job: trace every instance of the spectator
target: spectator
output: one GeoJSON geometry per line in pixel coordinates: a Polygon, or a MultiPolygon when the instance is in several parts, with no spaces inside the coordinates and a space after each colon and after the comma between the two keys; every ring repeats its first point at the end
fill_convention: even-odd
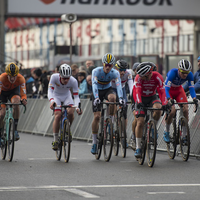
{"type": "Polygon", "coordinates": [[[79,71],[78,74],[79,91],[79,94],[80,98],[84,98],[87,96],[83,95],[88,93],[88,91],[86,77],[86,71],[82,70],[83,71],[79,71]]]}
{"type": "Polygon", "coordinates": [[[33,76],[34,76],[33,73],[34,72],[36,68],[32,68],[34,69],[31,69],[31,74],[29,75],[25,75],[25,77],[24,77],[26,82],[26,86],[27,96],[29,98],[33,98],[34,95],[37,89],[36,90],[35,80],[33,76]]]}
{"type": "MultiPolygon", "coordinates": [[[[200,91],[200,55],[197,59],[198,66],[198,70],[197,71],[194,75],[194,88],[196,93],[199,93],[200,91]]],[[[188,93],[189,88],[188,87],[188,82],[186,82],[183,86],[183,87],[186,93],[187,91],[188,93]]],[[[200,99],[199,95],[197,98],[200,99]]]]}
{"type": "Polygon", "coordinates": [[[78,80],[78,75],[79,69],[77,64],[72,64],[71,66],[72,72],[72,76],[78,80]]]}
{"type": "Polygon", "coordinates": [[[58,65],[57,67],[56,65],[55,72],[55,73],[59,73],[59,71],[60,65],[58,65]]]}
{"type": "Polygon", "coordinates": [[[42,87],[42,89],[41,94],[43,98],[47,98],[48,87],[49,81],[47,77],[48,74],[46,70],[44,71],[43,72],[40,78],[40,83],[42,87]]]}
{"type": "Polygon", "coordinates": [[[91,81],[92,76],[90,75],[89,74],[86,78],[88,91],[90,93],[92,93],[92,79],[91,81]]]}
{"type": "Polygon", "coordinates": [[[97,67],[94,65],[94,61],[90,60],[87,60],[85,64],[87,69],[86,70],[88,75],[91,75],[92,74],[92,70],[97,67]]]}
{"type": "Polygon", "coordinates": [[[83,71],[81,70],[87,71],[85,65],[84,67],[83,65],[79,67],[79,71],[83,71]]]}
{"type": "Polygon", "coordinates": [[[33,78],[35,79],[35,83],[36,91],[34,93],[34,98],[40,97],[39,96],[39,90],[40,92],[39,87],[41,83],[40,80],[40,78],[42,74],[42,70],[39,68],[38,68],[34,70],[32,74],[33,78]]]}
{"type": "Polygon", "coordinates": [[[134,73],[132,76],[133,78],[133,81],[136,75],[137,75],[136,70],[137,66],[141,63],[137,62],[133,64],[132,69],[134,73]]]}

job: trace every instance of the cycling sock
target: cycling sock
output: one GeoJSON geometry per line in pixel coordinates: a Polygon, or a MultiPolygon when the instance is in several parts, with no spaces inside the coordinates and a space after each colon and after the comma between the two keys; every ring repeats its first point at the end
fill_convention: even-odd
{"type": "Polygon", "coordinates": [[[17,130],[18,120],[19,119],[14,119],[15,125],[15,130],[17,130]]]}
{"type": "Polygon", "coordinates": [[[54,142],[57,141],[58,141],[58,133],[53,133],[54,138],[54,142]]]}
{"type": "Polygon", "coordinates": [[[137,148],[141,149],[141,138],[136,138],[136,149],[139,149],[137,148]]]}
{"type": "Polygon", "coordinates": [[[97,144],[97,134],[92,134],[93,142],[93,144],[97,144]]]}

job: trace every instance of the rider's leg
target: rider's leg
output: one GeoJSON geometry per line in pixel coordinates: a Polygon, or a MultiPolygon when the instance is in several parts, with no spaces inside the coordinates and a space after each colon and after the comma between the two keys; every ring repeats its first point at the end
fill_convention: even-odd
{"type": "Polygon", "coordinates": [[[57,141],[58,141],[58,135],[60,127],[60,122],[61,114],[61,110],[57,110],[55,111],[54,112],[54,117],[53,126],[53,130],[54,142],[57,141]]]}

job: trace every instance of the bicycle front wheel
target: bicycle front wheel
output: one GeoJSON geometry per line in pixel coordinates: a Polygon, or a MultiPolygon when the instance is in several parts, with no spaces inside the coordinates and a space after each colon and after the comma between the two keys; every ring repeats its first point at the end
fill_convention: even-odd
{"type": "Polygon", "coordinates": [[[180,147],[182,158],[185,161],[187,161],[189,157],[190,151],[190,135],[188,123],[186,119],[184,118],[180,118],[179,123],[178,129],[179,137],[179,141],[180,147]]]}
{"type": "Polygon", "coordinates": [[[5,160],[7,151],[7,146],[6,131],[6,127],[5,124],[3,130],[2,128],[3,132],[1,136],[1,148],[2,160],[5,160]]]}
{"type": "Polygon", "coordinates": [[[122,117],[120,117],[119,124],[119,133],[120,137],[121,151],[122,157],[125,158],[126,156],[126,144],[127,146],[126,137],[126,124],[125,119],[122,115],[122,117]]]}
{"type": "Polygon", "coordinates": [[[176,140],[177,131],[176,128],[176,121],[173,117],[173,122],[172,131],[170,131],[170,136],[169,134],[170,139],[170,143],[167,143],[167,151],[170,158],[170,159],[174,159],[176,154],[176,145],[177,147],[176,140]]]}
{"type": "Polygon", "coordinates": [[[59,162],[60,161],[62,153],[62,144],[63,130],[60,130],[60,132],[58,140],[58,149],[56,151],[56,158],[59,162]]]}
{"type": "Polygon", "coordinates": [[[107,117],[106,122],[104,129],[104,135],[103,139],[104,151],[104,159],[107,163],[110,159],[112,154],[113,142],[113,126],[112,121],[109,117],[108,119],[107,117]]]}
{"type": "Polygon", "coordinates": [[[11,162],[13,158],[14,152],[14,145],[15,141],[14,138],[15,130],[15,126],[14,119],[10,119],[9,122],[8,138],[7,144],[8,156],[8,161],[9,161],[11,162]]]}
{"type": "Polygon", "coordinates": [[[64,125],[63,136],[63,153],[65,162],[68,162],[70,157],[70,151],[72,138],[70,130],[70,126],[69,121],[68,119],[64,121],[64,125]]]}
{"type": "Polygon", "coordinates": [[[118,156],[119,148],[119,131],[118,122],[118,118],[116,118],[116,124],[115,122],[116,125],[113,136],[113,151],[115,156],[118,156]]]}
{"type": "Polygon", "coordinates": [[[146,151],[147,157],[147,162],[149,167],[153,167],[155,160],[156,156],[157,140],[157,132],[156,125],[154,120],[151,120],[149,123],[149,129],[147,135],[147,147],[146,151]]]}

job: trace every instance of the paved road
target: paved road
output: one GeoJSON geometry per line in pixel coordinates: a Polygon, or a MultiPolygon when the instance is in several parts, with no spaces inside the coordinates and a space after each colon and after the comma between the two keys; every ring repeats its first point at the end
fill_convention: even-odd
{"type": "Polygon", "coordinates": [[[163,199],[168,200],[176,199],[187,200],[191,199],[194,200],[199,199],[200,193],[200,162],[195,158],[190,158],[188,162],[183,162],[179,156],[174,160],[170,160],[166,153],[157,152],[156,162],[153,168],[149,168],[146,163],[141,167],[133,156],[133,151],[129,148],[126,158],[112,156],[110,162],[104,162],[103,156],[98,162],[90,152],[91,144],[81,141],[73,141],[71,155],[69,163],[64,163],[64,160],[56,161],[55,156],[55,152],[51,150],[52,137],[43,137],[38,135],[20,134],[21,139],[16,143],[14,159],[11,163],[6,161],[0,160],[0,200],[35,200],[39,199],[46,200],[60,199],[58,200],[79,199],[113,199],[117,200],[126,199],[157,200],[163,199]]]}

